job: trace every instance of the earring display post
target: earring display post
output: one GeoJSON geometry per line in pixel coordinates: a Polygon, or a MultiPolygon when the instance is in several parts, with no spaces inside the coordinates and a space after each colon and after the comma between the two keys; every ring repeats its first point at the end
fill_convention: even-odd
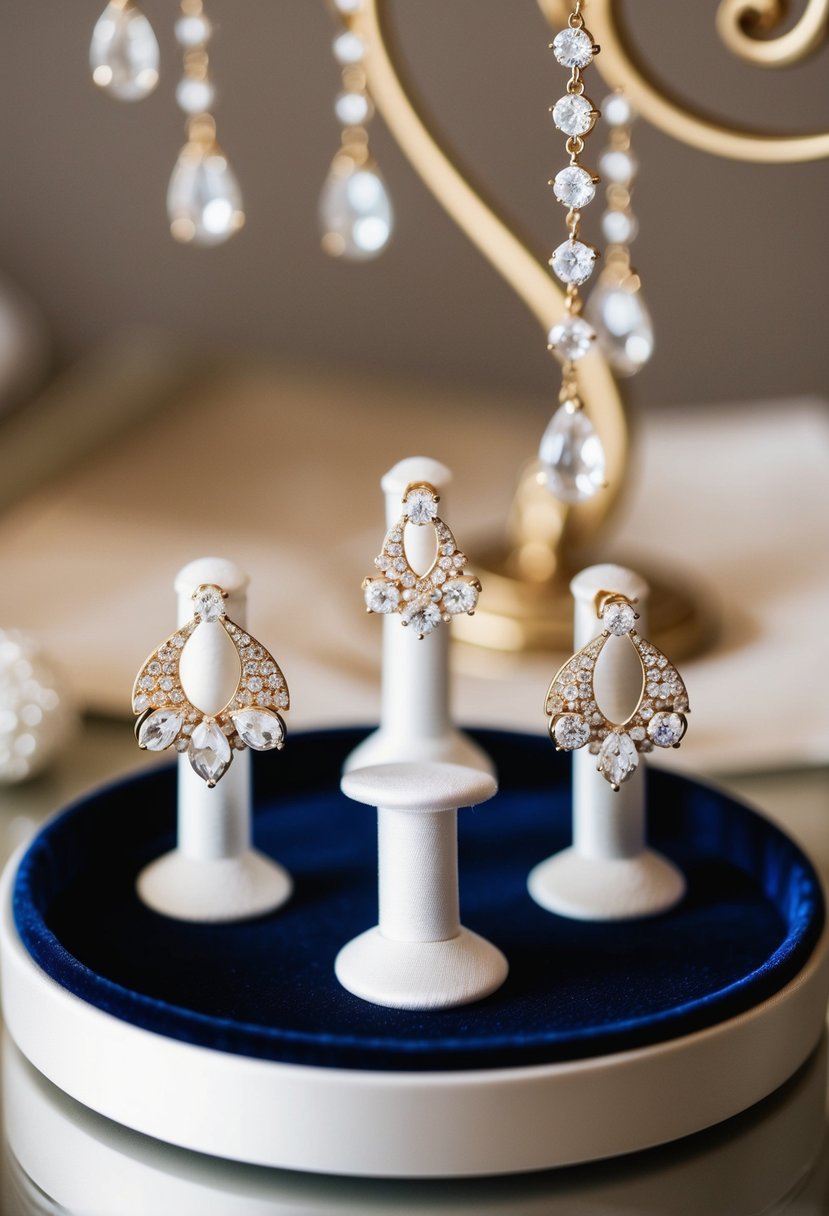
{"type": "MultiPolygon", "coordinates": [[[[533,899],[545,909],[579,920],[619,920],[654,915],[673,907],[685,893],[685,878],[673,864],[646,846],[646,794],[644,768],[640,765],[615,791],[596,769],[596,756],[585,749],[573,753],[573,845],[537,865],[528,876],[528,889],[533,899]]],[[[575,602],[574,651],[579,651],[602,631],[596,612],[597,595],[613,591],[634,603],[640,618],[636,629],[646,635],[648,586],[640,576],[625,567],[606,564],[589,567],[574,578],[570,586],[575,602]]],[[[623,722],[634,710],[642,689],[642,670],[634,650],[625,637],[610,637],[597,665],[594,684],[599,704],[614,721],[623,722]]]]}
{"type": "MultiPolygon", "coordinates": [[[[137,890],[142,900],[154,910],[177,919],[201,922],[231,921],[264,914],[281,906],[291,896],[292,879],[281,866],[251,849],[250,755],[246,749],[235,754],[234,761],[214,788],[209,788],[193,768],[186,754],[178,758],[178,836],[176,849],[150,863],[137,877],[137,890]]],[[[189,697],[207,713],[217,712],[232,693],[238,678],[238,660],[221,624],[205,621],[194,631],[181,656],[181,677],[189,697]]],[[[227,591],[227,613],[240,627],[246,625],[248,577],[232,562],[218,558],[203,558],[187,564],[175,578],[179,628],[193,617],[193,590],[207,583],[227,591]]]]}

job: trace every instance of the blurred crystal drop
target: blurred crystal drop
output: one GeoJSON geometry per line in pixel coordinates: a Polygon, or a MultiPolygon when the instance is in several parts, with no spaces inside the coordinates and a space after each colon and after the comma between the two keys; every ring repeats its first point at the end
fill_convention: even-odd
{"type": "Polygon", "coordinates": [[[331,255],[358,261],[376,257],[385,247],[393,230],[393,210],[385,184],[376,166],[356,166],[354,162],[338,156],[334,161],[322,191],[319,208],[324,250],[331,255]]]}
{"type": "Polygon", "coordinates": [[[27,634],[14,630],[0,630],[0,783],[9,784],[26,779],[44,769],[67,740],[76,724],[76,713],[67,695],[63,678],[57,674],[39,642],[27,634]]]}
{"type": "Polygon", "coordinates": [[[602,445],[591,422],[582,409],[574,408],[573,403],[568,401],[561,405],[552,418],[542,438],[539,450],[539,459],[541,463],[541,479],[554,496],[567,503],[577,503],[592,498],[605,484],[605,456],[602,445]]]}
{"type": "Polygon", "coordinates": [[[585,313],[597,332],[599,344],[614,370],[621,376],[633,376],[650,360],[654,347],[654,336],[651,318],[640,290],[631,291],[622,285],[607,286],[599,282],[588,299],[585,313]]]}
{"type": "Polygon", "coordinates": [[[94,28],[90,48],[90,64],[93,80],[102,90],[121,101],[133,101],[142,99],[151,93],[159,80],[159,46],[150,22],[131,0],[112,0],[103,11],[94,28]]]}
{"type": "Polygon", "coordinates": [[[167,207],[172,236],[181,242],[209,246],[220,244],[229,238],[244,225],[244,216],[241,193],[237,179],[222,151],[215,145],[204,147],[188,143],[179,157],[170,180],[167,197],[167,207]]]}

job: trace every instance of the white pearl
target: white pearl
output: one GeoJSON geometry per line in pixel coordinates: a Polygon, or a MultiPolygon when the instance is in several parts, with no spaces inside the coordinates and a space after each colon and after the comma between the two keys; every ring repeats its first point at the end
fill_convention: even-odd
{"type": "Polygon", "coordinates": [[[178,83],[176,91],[176,100],[181,110],[187,114],[199,114],[211,109],[215,100],[215,89],[211,81],[185,78],[178,83]]]}
{"type": "Polygon", "coordinates": [[[344,125],[360,125],[368,119],[370,111],[370,103],[364,93],[346,92],[338,95],[335,102],[335,113],[338,120],[344,125]]]}
{"type": "Polygon", "coordinates": [[[362,40],[357,34],[347,31],[337,36],[334,41],[333,46],[334,57],[341,66],[348,66],[358,63],[363,59],[365,52],[365,45],[362,40]]]}

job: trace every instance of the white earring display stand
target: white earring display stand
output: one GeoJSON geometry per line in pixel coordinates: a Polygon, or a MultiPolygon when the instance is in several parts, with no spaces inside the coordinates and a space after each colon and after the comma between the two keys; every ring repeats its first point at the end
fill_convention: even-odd
{"type": "MultiPolygon", "coordinates": [[[[646,797],[643,761],[616,793],[596,770],[596,757],[585,749],[573,752],[573,845],[541,863],[529,873],[528,888],[533,900],[549,911],[581,920],[620,920],[655,915],[676,905],[687,889],[683,875],[671,862],[646,846],[646,797]]],[[[637,632],[647,638],[647,598],[650,590],[642,578],[624,567],[604,563],[582,571],[570,583],[575,602],[574,651],[578,651],[601,632],[602,624],[596,613],[595,596],[601,591],[611,591],[636,600],[637,632]]],[[[599,703],[613,720],[623,722],[635,708],[643,680],[637,656],[626,638],[610,636],[596,667],[595,686],[599,703]]]]}
{"type": "MultiPolygon", "coordinates": [[[[379,764],[406,761],[445,762],[492,772],[492,763],[480,747],[453,726],[450,715],[449,626],[445,624],[421,640],[412,629],[403,628],[398,613],[383,616],[381,716],[380,727],[352,752],[345,762],[344,771],[379,764]]],[[[403,512],[403,498],[406,488],[412,483],[429,482],[441,496],[438,514],[444,516],[444,492],[452,477],[448,467],[428,457],[413,457],[398,462],[380,481],[385,497],[387,530],[397,523],[403,512]]],[[[435,557],[435,534],[431,525],[408,528],[405,538],[406,552],[415,570],[427,570],[435,557]]]]}
{"type": "Polygon", "coordinates": [[[492,775],[457,765],[398,763],[353,770],[342,779],[342,791],[355,801],[378,807],[379,895],[379,924],[348,943],[336,957],[335,970],[339,982],[352,993],[374,1004],[409,1010],[446,1008],[478,1001],[496,990],[505,980],[509,967],[503,954],[489,942],[461,926],[459,915],[457,845],[457,807],[477,804],[491,798],[498,788],[492,775]]]}
{"type": "MultiPolygon", "coordinates": [[[[235,752],[232,764],[213,790],[193,771],[186,754],[178,758],[178,836],[176,849],[149,864],[137,877],[139,898],[156,911],[177,919],[198,922],[218,922],[245,919],[277,909],[291,896],[292,880],[283,868],[251,848],[250,754],[246,751],[235,752]]],[[[206,713],[216,712],[225,705],[238,680],[238,659],[220,623],[202,622],[188,641],[181,658],[181,673],[188,697],[206,713]]],[[[226,610],[229,618],[245,628],[247,576],[233,563],[216,557],[192,561],[179,572],[174,583],[178,599],[178,626],[193,618],[192,593],[202,584],[215,584],[227,592],[226,610]]]]}

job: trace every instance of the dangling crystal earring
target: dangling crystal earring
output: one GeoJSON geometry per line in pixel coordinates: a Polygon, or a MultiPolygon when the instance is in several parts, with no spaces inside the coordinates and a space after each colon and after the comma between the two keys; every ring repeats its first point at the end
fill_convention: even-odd
{"type": "Polygon", "coordinates": [[[141,100],[152,92],[159,80],[159,46],[151,24],[133,0],[110,0],[94,27],[90,48],[90,66],[94,83],[103,91],[121,101],[141,100]]]}
{"type": "Polygon", "coordinates": [[[385,183],[369,150],[367,125],[373,114],[373,106],[367,90],[366,74],[363,64],[366,48],[364,40],[353,27],[353,19],[363,0],[333,0],[346,28],[334,40],[333,53],[342,70],[342,90],[335,100],[335,115],[342,125],[341,146],[333,160],[320,197],[319,210],[323,250],[330,255],[357,261],[371,259],[383,251],[390,237],[393,225],[393,209],[385,183]]]}
{"type": "Polygon", "coordinates": [[[606,209],[602,218],[603,233],[608,243],[605,266],[586,304],[585,313],[596,330],[599,344],[616,373],[625,377],[635,375],[651,358],[654,342],[651,318],[643,298],[639,275],[631,266],[629,246],[637,235],[638,225],[631,208],[632,185],[638,167],[631,150],[631,128],[636,116],[623,91],[618,90],[604,100],[602,107],[603,116],[609,127],[608,145],[599,160],[599,169],[606,183],[606,209]]]}
{"type": "Polygon", "coordinates": [[[210,246],[224,242],[244,225],[244,216],[241,194],[237,179],[217,142],[215,121],[210,112],[215,100],[215,89],[209,78],[207,45],[213,30],[203,11],[202,0],[181,0],[181,16],[175,26],[176,39],[183,51],[184,74],[176,89],[176,101],[187,117],[187,141],[179,156],[168,186],[167,207],[172,236],[180,242],[210,246]]]}
{"type": "Polygon", "coordinates": [[[596,337],[594,330],[580,315],[582,306],[579,288],[591,276],[598,250],[579,240],[581,209],[594,199],[598,177],[579,163],[586,139],[600,113],[585,94],[582,73],[599,51],[585,25],[581,12],[582,0],[576,0],[566,28],[557,34],[550,47],[558,63],[572,72],[565,93],[550,110],[555,126],[567,137],[565,148],[571,160],[550,183],[556,199],[568,209],[566,219],[568,238],[554,250],[550,264],[557,278],[566,285],[566,316],[549,331],[548,348],[562,364],[562,385],[559,397],[560,404],[542,438],[539,450],[540,479],[557,498],[572,504],[590,498],[605,485],[605,455],[600,441],[584,409],[576,380],[576,363],[589,351],[596,337]]]}

